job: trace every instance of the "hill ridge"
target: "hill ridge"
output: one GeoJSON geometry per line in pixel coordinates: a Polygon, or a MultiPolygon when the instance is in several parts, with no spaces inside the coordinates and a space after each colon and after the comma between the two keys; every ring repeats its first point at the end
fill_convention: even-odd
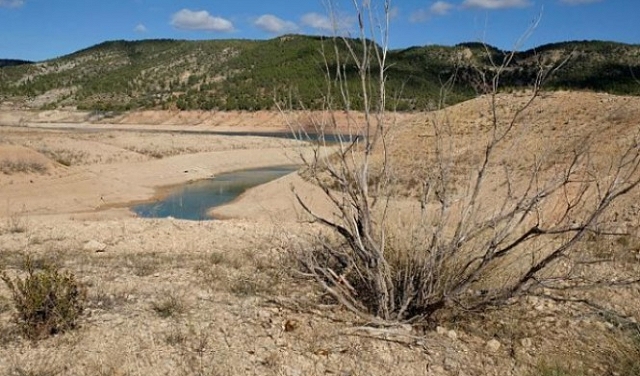
{"type": "MultiPolygon", "coordinates": [[[[34,63],[17,60],[0,60],[0,103],[8,102],[24,108],[49,109],[74,107],[82,110],[117,111],[140,109],[262,110],[274,108],[274,100],[285,102],[299,108],[322,108],[329,91],[325,79],[327,65],[333,72],[338,65],[348,77],[349,85],[355,85],[353,63],[343,60],[348,54],[343,46],[338,45],[342,60],[337,64],[332,48],[327,48],[333,38],[327,37],[290,34],[267,40],[232,39],[222,40],[194,40],[162,39],[106,41],[54,59],[34,63]]],[[[500,64],[507,52],[478,42],[468,42],[450,46],[429,45],[390,50],[387,91],[393,99],[393,107],[401,111],[429,109],[437,106],[441,85],[456,73],[456,80],[448,97],[451,104],[471,98],[482,92],[480,72],[492,71],[494,63],[500,64]]],[[[546,44],[515,54],[512,63],[502,74],[502,86],[506,89],[522,88],[534,80],[540,65],[550,67],[570,56],[569,60],[546,85],[548,89],[577,89],[636,95],[640,94],[640,45],[603,41],[567,41],[546,44]]],[[[352,94],[350,106],[356,109],[362,107],[362,98],[352,94]]]]}

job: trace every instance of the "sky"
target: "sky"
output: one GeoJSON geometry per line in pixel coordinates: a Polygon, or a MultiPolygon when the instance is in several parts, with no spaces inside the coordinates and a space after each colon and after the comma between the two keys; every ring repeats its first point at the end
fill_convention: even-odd
{"type": "MultiPolygon", "coordinates": [[[[68,54],[108,40],[134,40],[164,38],[196,40],[209,39],[267,39],[290,33],[321,35],[332,35],[337,25],[338,33],[356,35],[358,23],[352,0],[0,0],[0,58],[9,58],[40,61],[68,54]]],[[[571,40],[607,40],[635,44],[640,43],[640,0],[390,0],[389,47],[395,49],[435,44],[450,45],[465,42],[484,42],[505,50],[532,48],[543,44],[571,40]],[[518,41],[534,26],[536,26],[523,42],[518,41]]],[[[379,21],[384,11],[383,0],[356,0],[379,21]]]]}

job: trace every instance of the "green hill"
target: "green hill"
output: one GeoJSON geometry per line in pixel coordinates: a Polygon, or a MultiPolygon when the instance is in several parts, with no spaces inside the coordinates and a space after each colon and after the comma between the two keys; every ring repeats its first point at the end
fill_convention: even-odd
{"type": "MultiPolygon", "coordinates": [[[[174,40],[110,41],[59,58],[36,63],[2,60],[0,66],[0,100],[37,108],[76,107],[80,109],[105,110],[123,110],[157,108],[240,110],[272,109],[276,100],[295,107],[320,108],[328,97],[338,97],[339,93],[326,87],[327,66],[334,80],[340,70],[349,86],[357,85],[354,66],[344,45],[338,45],[340,60],[336,59],[331,39],[297,35],[288,35],[265,41],[235,40],[184,41],[174,40]]],[[[390,51],[387,90],[390,105],[402,110],[431,108],[437,105],[442,85],[455,75],[447,103],[453,103],[473,97],[484,88],[480,72],[489,72],[504,59],[506,53],[496,48],[476,43],[466,43],[455,46],[429,46],[390,51]]],[[[516,54],[511,64],[503,74],[502,84],[504,88],[526,86],[534,79],[539,66],[550,67],[571,57],[546,86],[551,89],[581,89],[603,91],[620,94],[640,94],[640,85],[634,77],[640,77],[640,46],[609,42],[592,41],[550,44],[516,54]]],[[[353,94],[349,99],[352,108],[362,108],[362,98],[353,94]]]]}

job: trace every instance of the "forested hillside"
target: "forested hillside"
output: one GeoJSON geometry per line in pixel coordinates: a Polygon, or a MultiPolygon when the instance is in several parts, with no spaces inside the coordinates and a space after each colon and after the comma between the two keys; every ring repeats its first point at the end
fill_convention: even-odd
{"type": "MultiPolygon", "coordinates": [[[[114,41],[103,43],[56,59],[35,63],[16,60],[0,60],[0,101],[14,106],[44,109],[67,107],[96,110],[164,109],[245,110],[272,109],[277,101],[293,107],[321,108],[328,98],[336,99],[338,92],[327,86],[327,71],[334,80],[338,69],[343,72],[349,85],[355,85],[354,66],[344,45],[339,42],[336,56],[332,39],[297,35],[288,35],[265,41],[235,40],[184,41],[174,40],[114,41]]],[[[446,103],[451,104],[473,97],[484,89],[483,74],[489,77],[497,64],[501,64],[507,52],[477,43],[466,43],[455,46],[429,46],[390,51],[387,90],[389,105],[400,110],[418,110],[437,107],[443,85],[447,82],[453,83],[446,103]]],[[[518,53],[504,73],[501,83],[505,89],[530,85],[541,67],[549,70],[568,57],[568,61],[546,85],[547,89],[581,89],[603,91],[619,94],[640,94],[640,45],[628,45],[610,42],[591,41],[553,44],[518,53]]],[[[349,99],[351,106],[356,109],[362,107],[362,98],[353,94],[349,99]]]]}

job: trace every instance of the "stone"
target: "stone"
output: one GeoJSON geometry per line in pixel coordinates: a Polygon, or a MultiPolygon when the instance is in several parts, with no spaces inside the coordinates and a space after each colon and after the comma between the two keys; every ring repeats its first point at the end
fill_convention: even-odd
{"type": "Polygon", "coordinates": [[[457,334],[455,330],[449,330],[447,333],[447,337],[453,340],[456,340],[458,338],[457,334]]]}
{"type": "Polygon", "coordinates": [[[95,252],[103,252],[107,249],[107,245],[98,241],[94,240],[90,240],[84,244],[83,249],[84,251],[95,252]]]}
{"type": "Polygon", "coordinates": [[[286,332],[290,332],[296,330],[299,326],[300,325],[298,321],[294,319],[287,319],[284,324],[283,327],[284,331],[286,332]]]}
{"type": "Polygon", "coordinates": [[[209,294],[205,292],[200,291],[196,293],[196,297],[200,300],[208,300],[210,299],[210,295],[209,294]]]}
{"type": "Polygon", "coordinates": [[[522,338],[520,342],[523,348],[524,348],[528,349],[532,347],[532,340],[529,338],[522,338]]]}
{"type": "Polygon", "coordinates": [[[436,375],[441,375],[446,373],[445,369],[441,366],[437,365],[430,365],[428,370],[429,372],[429,374],[436,375]]]}
{"type": "Polygon", "coordinates": [[[445,370],[450,371],[454,371],[458,369],[459,367],[459,363],[453,359],[449,357],[448,357],[444,359],[444,364],[443,362],[444,368],[445,370]]]}
{"type": "Polygon", "coordinates": [[[304,373],[300,370],[299,369],[287,366],[284,370],[284,374],[288,376],[302,376],[303,374],[304,373]]]}
{"type": "Polygon", "coordinates": [[[495,352],[499,350],[501,346],[501,343],[495,339],[489,340],[486,344],[487,347],[490,351],[495,352]]]}

